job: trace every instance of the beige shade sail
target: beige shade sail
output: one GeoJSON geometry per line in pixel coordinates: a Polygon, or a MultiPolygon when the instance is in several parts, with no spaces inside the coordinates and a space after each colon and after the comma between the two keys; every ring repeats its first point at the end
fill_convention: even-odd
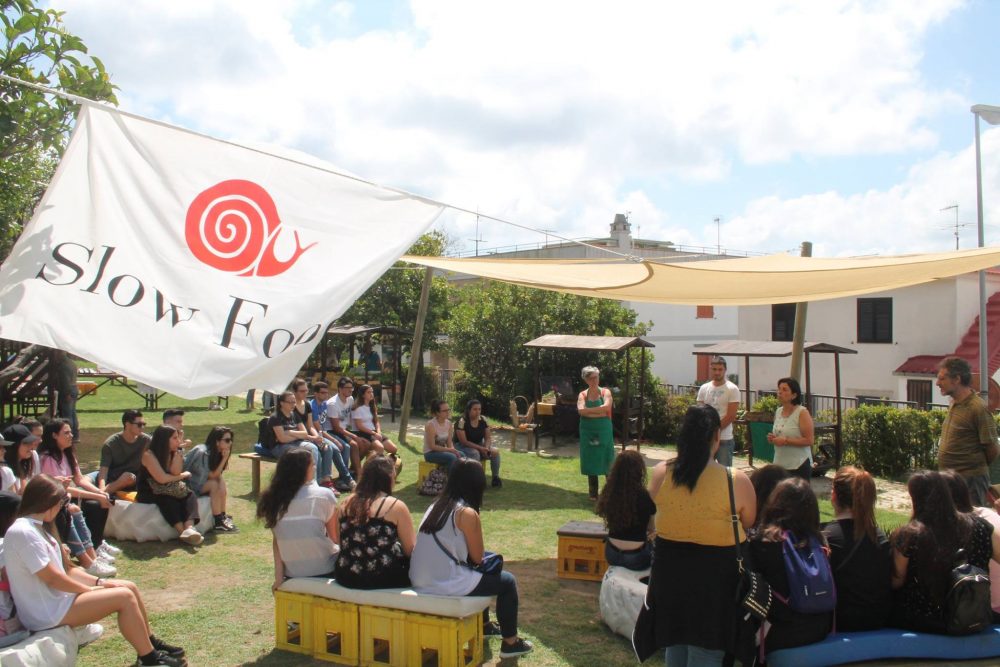
{"type": "Polygon", "coordinates": [[[701,305],[755,305],[824,300],[877,292],[931,282],[1000,265],[1000,248],[990,247],[941,253],[851,258],[819,258],[784,255],[671,263],[624,260],[575,260],[455,258],[403,256],[404,261],[442,270],[494,279],[529,287],[593,297],[630,301],[701,305]]]}

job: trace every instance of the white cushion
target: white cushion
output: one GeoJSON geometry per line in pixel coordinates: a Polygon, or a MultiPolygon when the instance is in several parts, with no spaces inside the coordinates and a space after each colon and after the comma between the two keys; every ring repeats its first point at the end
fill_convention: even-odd
{"type": "MultiPolygon", "coordinates": [[[[134,503],[118,499],[110,509],[104,533],[113,540],[131,540],[139,542],[159,540],[164,541],[177,540],[178,532],[166,522],[156,505],[151,503],[134,503]]],[[[198,503],[200,520],[194,527],[203,534],[214,527],[210,498],[206,496],[199,496],[198,503]]]]}
{"type": "Polygon", "coordinates": [[[636,571],[618,566],[610,566],[606,572],[602,581],[599,597],[600,614],[605,623],[616,633],[631,639],[633,629],[647,591],[647,585],[641,582],[640,578],[649,576],[651,570],[636,571]]]}
{"type": "Polygon", "coordinates": [[[70,667],[76,663],[78,648],[78,638],[73,628],[65,625],[35,633],[21,642],[0,650],[0,663],[4,667],[70,667]]]}
{"type": "Polygon", "coordinates": [[[291,593],[299,593],[362,605],[382,607],[446,617],[461,618],[480,612],[490,604],[492,597],[457,597],[422,594],[410,589],[399,589],[364,590],[347,588],[338,584],[332,579],[312,577],[290,578],[280,586],[280,590],[291,593]]]}

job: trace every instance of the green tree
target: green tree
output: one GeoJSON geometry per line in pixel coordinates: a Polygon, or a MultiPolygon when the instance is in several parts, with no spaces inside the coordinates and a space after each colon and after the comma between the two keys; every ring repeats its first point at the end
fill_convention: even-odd
{"type": "MultiPolygon", "coordinates": [[[[636,322],[636,313],[618,301],[592,298],[526,288],[500,282],[482,282],[462,289],[451,314],[448,330],[451,349],[462,362],[464,371],[453,398],[457,403],[474,396],[486,401],[487,411],[496,416],[505,416],[507,401],[516,395],[534,396],[535,352],[522,345],[543,334],[622,336],[644,335],[649,323],[636,322]]],[[[539,371],[542,376],[568,376],[576,392],[584,387],[578,373],[584,365],[595,364],[602,369],[602,385],[623,387],[625,379],[625,356],[620,354],[571,351],[542,351],[539,355],[539,371]]],[[[633,396],[638,385],[639,371],[638,354],[633,353],[631,372],[633,396]]],[[[653,356],[647,353],[647,396],[655,391],[648,368],[653,356]]]]}
{"type": "MultiPolygon", "coordinates": [[[[0,79],[0,258],[4,258],[37,204],[65,147],[79,105],[64,99],[0,79]]],[[[62,11],[37,8],[32,0],[0,0],[0,19],[3,29],[0,35],[0,72],[23,81],[39,84],[82,97],[117,104],[112,84],[103,64],[98,58],[87,55],[87,49],[80,38],[67,32],[62,25],[62,11]]]]}

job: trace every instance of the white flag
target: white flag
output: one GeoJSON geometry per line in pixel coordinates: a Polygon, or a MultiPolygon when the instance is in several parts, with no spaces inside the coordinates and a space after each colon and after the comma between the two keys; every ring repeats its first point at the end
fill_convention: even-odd
{"type": "Polygon", "coordinates": [[[93,105],[83,105],[70,144],[42,201],[0,271],[0,337],[62,348],[141,382],[187,398],[237,393],[253,387],[281,391],[334,321],[431,225],[443,207],[308,165],[93,105]]]}

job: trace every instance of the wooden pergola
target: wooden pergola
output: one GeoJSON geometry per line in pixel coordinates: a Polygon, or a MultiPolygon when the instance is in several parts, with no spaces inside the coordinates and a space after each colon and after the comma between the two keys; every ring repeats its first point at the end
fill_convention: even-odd
{"type": "MultiPolygon", "coordinates": [[[[750,392],[750,357],[766,357],[775,358],[792,356],[792,341],[726,341],[720,343],[695,349],[692,354],[728,357],[742,357],[744,361],[744,401],[747,412],[750,408],[749,400],[750,392]]],[[[840,466],[842,450],[842,433],[841,378],[839,358],[841,354],[857,354],[857,350],[822,342],[805,342],[803,348],[804,355],[805,391],[807,403],[811,400],[811,375],[810,358],[811,354],[833,354],[834,358],[836,422],[828,427],[833,430],[835,441],[835,457],[837,465],[840,466]]]]}
{"type": "Polygon", "coordinates": [[[622,450],[626,447],[630,433],[629,422],[632,413],[631,406],[631,350],[638,347],[641,351],[640,366],[638,428],[638,442],[642,438],[644,427],[644,405],[645,387],[645,375],[642,371],[645,366],[646,356],[645,349],[656,346],[640,337],[588,336],[547,334],[528,342],[524,346],[535,350],[534,365],[535,369],[534,396],[536,402],[540,401],[540,353],[542,349],[624,353],[626,361],[625,387],[621,417],[622,450]]]}

